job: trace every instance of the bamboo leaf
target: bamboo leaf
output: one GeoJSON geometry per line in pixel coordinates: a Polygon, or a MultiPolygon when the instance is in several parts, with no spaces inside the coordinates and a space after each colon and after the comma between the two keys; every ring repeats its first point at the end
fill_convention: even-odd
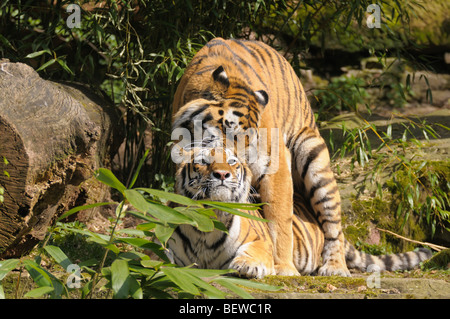
{"type": "Polygon", "coordinates": [[[210,201],[204,200],[202,200],[198,202],[200,202],[203,204],[208,205],[214,208],[219,209],[226,212],[243,217],[259,221],[268,222],[270,221],[266,219],[265,219],[246,213],[234,208],[231,208],[235,205],[229,205],[234,203],[226,203],[210,201]]]}
{"type": "Polygon", "coordinates": [[[169,201],[187,206],[202,207],[201,204],[196,201],[184,196],[178,194],[166,192],[164,191],[147,188],[137,188],[137,189],[158,197],[163,200],[168,201],[169,201]]]}
{"type": "Polygon", "coordinates": [[[65,62],[66,61],[60,60],[62,59],[57,59],[57,61],[65,71],[66,71],[72,75],[74,75],[74,72],[69,68],[65,62]]]}
{"type": "Polygon", "coordinates": [[[133,299],[143,299],[143,291],[140,284],[137,280],[137,279],[132,276],[129,276],[127,280],[128,280],[130,288],[129,289],[129,296],[130,294],[133,299]]]}
{"type": "Polygon", "coordinates": [[[146,160],[149,153],[150,149],[147,149],[145,153],[140,160],[140,161],[136,170],[131,181],[129,186],[127,187],[131,188],[133,187],[136,181],[140,171],[145,161],[146,160]]]}
{"type": "Polygon", "coordinates": [[[107,185],[117,190],[123,194],[126,189],[126,188],[115,176],[110,170],[103,168],[101,168],[96,171],[95,176],[98,180],[107,185]]]}
{"type": "Polygon", "coordinates": [[[17,267],[19,265],[20,261],[19,259],[8,259],[6,260],[1,260],[0,263],[0,281],[11,271],[17,267]]]}
{"type": "Polygon", "coordinates": [[[282,287],[257,282],[250,280],[243,279],[230,277],[220,277],[211,281],[215,282],[232,291],[240,297],[248,299],[253,299],[253,296],[245,290],[238,286],[243,286],[248,288],[261,290],[266,291],[279,291],[282,287]]]}
{"type": "Polygon", "coordinates": [[[41,268],[38,264],[31,260],[24,260],[25,267],[30,275],[33,279],[36,284],[41,287],[46,286],[52,286],[52,280],[47,272],[41,268]]]}
{"type": "Polygon", "coordinates": [[[55,63],[56,61],[56,59],[52,59],[48,61],[41,66],[36,70],[36,72],[40,71],[55,63]]]}
{"type": "Polygon", "coordinates": [[[116,259],[111,266],[111,280],[112,288],[114,292],[114,297],[120,299],[128,297],[130,291],[130,287],[128,262],[120,259],[116,259]]]}
{"type": "Polygon", "coordinates": [[[51,54],[50,50],[46,49],[44,50],[42,50],[28,54],[28,55],[24,57],[27,58],[35,58],[35,57],[43,55],[45,53],[49,54],[50,56],[51,54]]]}
{"type": "Polygon", "coordinates": [[[157,218],[167,226],[167,223],[180,224],[186,223],[188,224],[192,223],[192,220],[175,210],[171,208],[158,203],[152,203],[148,201],[137,191],[133,189],[124,190],[124,194],[130,203],[137,209],[143,212],[148,213],[157,218]]]}
{"type": "Polygon", "coordinates": [[[46,245],[44,249],[54,258],[56,262],[60,265],[67,271],[67,269],[72,263],[70,260],[62,250],[58,247],[50,245],[46,245]]]}
{"type": "Polygon", "coordinates": [[[54,291],[54,288],[50,286],[44,286],[32,290],[28,292],[24,295],[24,297],[29,298],[39,298],[46,294],[50,294],[49,293],[54,291]]]}
{"type": "Polygon", "coordinates": [[[165,246],[167,242],[172,235],[175,229],[174,227],[169,226],[157,225],[155,228],[155,234],[159,241],[165,246]]]}
{"type": "Polygon", "coordinates": [[[104,202],[100,203],[96,203],[88,205],[74,207],[74,208],[68,211],[62,215],[56,220],[59,221],[60,221],[68,217],[73,214],[78,212],[82,210],[90,209],[95,207],[107,205],[118,204],[116,203],[107,202],[104,202]]]}
{"type": "Polygon", "coordinates": [[[167,277],[184,291],[190,293],[194,295],[198,295],[199,294],[199,290],[189,277],[185,276],[184,275],[181,269],[182,268],[170,267],[164,267],[161,269],[163,272],[167,277]]]}
{"type": "Polygon", "coordinates": [[[254,299],[254,297],[245,290],[232,282],[228,280],[225,279],[227,278],[218,278],[220,279],[215,279],[214,282],[215,282],[235,293],[240,297],[246,299],[254,299]]]}
{"type": "MultiPolygon", "coordinates": [[[[201,231],[205,232],[209,232],[214,230],[214,219],[211,218],[211,215],[207,214],[211,210],[213,214],[214,213],[212,210],[204,209],[201,211],[184,207],[177,207],[176,210],[187,216],[192,219],[195,223],[191,224],[196,227],[201,231]]],[[[212,215],[215,216],[215,214],[212,215]]]]}
{"type": "Polygon", "coordinates": [[[201,269],[170,267],[164,267],[160,269],[176,284],[184,291],[194,295],[199,295],[200,293],[199,287],[201,288],[203,293],[209,297],[214,298],[225,298],[225,293],[214,287],[200,277],[202,277],[206,274],[205,278],[214,274],[223,273],[223,271],[210,271],[201,269]]]}

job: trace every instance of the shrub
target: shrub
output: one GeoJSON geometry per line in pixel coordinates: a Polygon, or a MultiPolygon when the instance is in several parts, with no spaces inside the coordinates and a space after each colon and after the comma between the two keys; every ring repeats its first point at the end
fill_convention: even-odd
{"type": "MultiPolygon", "coordinates": [[[[107,299],[112,292],[112,298],[190,298],[201,295],[213,298],[224,298],[228,293],[217,288],[217,285],[224,287],[241,297],[252,298],[241,286],[267,290],[277,290],[277,287],[225,275],[233,274],[233,270],[198,269],[190,267],[179,267],[170,263],[164,252],[168,241],[172,233],[178,225],[187,224],[197,227],[200,231],[225,230],[225,226],[215,219],[214,207],[249,218],[256,218],[237,209],[239,206],[219,202],[197,201],[175,194],[147,188],[126,188],[108,169],[99,169],[96,174],[98,180],[113,188],[123,196],[121,203],[97,203],[72,209],[58,219],[61,220],[81,210],[111,204],[116,206],[116,216],[109,234],[101,234],[88,230],[77,223],[58,223],[51,228],[37,256],[33,259],[29,257],[0,261],[0,298],[6,298],[1,281],[13,270],[18,269],[27,271],[38,287],[25,293],[24,297],[35,298],[45,296],[52,298],[73,297],[72,291],[80,288],[82,298],[100,297],[98,291],[106,289],[107,293],[102,296],[107,299]],[[96,254],[94,258],[73,263],[67,255],[60,247],[48,244],[50,238],[55,236],[53,243],[61,242],[59,237],[80,235],[95,246],[96,254]],[[53,274],[41,264],[44,252],[64,269],[66,280],[53,274]],[[122,221],[126,214],[131,214],[143,221],[134,229],[117,230],[117,225],[122,221]],[[174,210],[161,202],[172,201],[182,205],[174,210]],[[144,250],[153,252],[160,259],[151,259],[144,250]],[[132,205],[135,210],[127,210],[127,205],[132,205]],[[99,249],[104,252],[99,256],[99,249]]],[[[240,208],[249,209],[258,209],[258,205],[246,204],[240,208]]],[[[136,178],[133,178],[132,187],[136,178]]],[[[17,285],[21,282],[19,277],[17,285]]]]}

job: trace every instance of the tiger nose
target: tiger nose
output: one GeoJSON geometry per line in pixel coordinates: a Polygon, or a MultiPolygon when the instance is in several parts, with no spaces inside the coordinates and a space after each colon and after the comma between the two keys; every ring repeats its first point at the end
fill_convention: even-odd
{"type": "Polygon", "coordinates": [[[217,170],[212,172],[213,177],[214,177],[220,180],[224,180],[230,177],[231,176],[230,172],[226,171],[217,170]]]}

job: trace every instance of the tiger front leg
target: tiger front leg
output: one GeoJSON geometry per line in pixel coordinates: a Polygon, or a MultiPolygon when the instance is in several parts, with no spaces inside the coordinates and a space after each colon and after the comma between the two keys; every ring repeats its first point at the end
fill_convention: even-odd
{"type": "MultiPolygon", "coordinates": [[[[264,206],[263,211],[264,218],[270,221],[268,224],[269,232],[274,248],[274,258],[276,274],[286,276],[299,276],[300,274],[296,268],[293,261],[293,186],[291,174],[289,169],[290,157],[288,150],[283,146],[278,157],[278,162],[275,166],[276,169],[264,175],[260,181],[259,190],[262,202],[269,204],[264,206]]],[[[271,167],[274,168],[272,159],[271,167]]]]}
{"type": "Polygon", "coordinates": [[[258,240],[243,245],[239,250],[236,256],[230,264],[229,268],[237,271],[240,276],[248,278],[262,278],[266,276],[275,274],[274,264],[272,252],[272,247],[269,237],[268,240],[258,240]]]}
{"type": "Polygon", "coordinates": [[[319,275],[329,276],[333,275],[346,276],[351,276],[345,261],[344,239],[341,222],[341,205],[340,196],[336,181],[330,166],[330,158],[328,150],[324,141],[316,132],[308,128],[300,131],[290,148],[293,149],[293,174],[295,187],[302,193],[306,194],[324,232],[325,241],[322,256],[323,265],[318,270],[319,275]]]}

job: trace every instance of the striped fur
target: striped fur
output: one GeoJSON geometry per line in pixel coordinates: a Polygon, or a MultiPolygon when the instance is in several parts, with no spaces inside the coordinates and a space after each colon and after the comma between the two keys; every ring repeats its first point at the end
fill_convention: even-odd
{"type": "MultiPolygon", "coordinates": [[[[208,233],[203,233],[190,226],[185,225],[178,228],[173,235],[174,241],[169,241],[173,259],[177,264],[185,266],[195,263],[199,268],[222,269],[232,268],[237,270],[243,276],[260,278],[266,275],[274,273],[274,268],[272,251],[273,247],[266,223],[251,220],[223,212],[217,212],[218,218],[225,224],[229,231],[228,235],[218,230],[208,233]]],[[[239,163],[237,158],[233,157],[231,151],[225,151],[197,148],[194,153],[193,162],[182,165],[176,174],[176,189],[178,193],[193,198],[210,198],[218,201],[237,202],[249,202],[251,198],[250,190],[251,172],[247,165],[239,163]],[[214,153],[218,151],[220,156],[226,153],[228,158],[237,162],[231,166],[226,160],[221,164],[215,163],[214,153]],[[207,158],[206,163],[195,164],[200,158],[207,158]],[[229,177],[222,180],[228,173],[229,177]],[[220,191],[223,187],[228,189],[220,191]]],[[[325,237],[320,221],[316,218],[315,213],[299,193],[294,193],[293,244],[293,262],[299,273],[303,275],[315,274],[321,265],[321,255],[324,247],[325,237]]],[[[354,268],[364,271],[404,270],[413,268],[421,262],[431,256],[431,252],[425,248],[418,251],[380,256],[374,256],[356,250],[349,242],[345,240],[346,263],[349,268],[354,268]]],[[[257,217],[262,217],[261,213],[253,212],[257,217]]]]}
{"type": "Polygon", "coordinates": [[[432,253],[429,249],[423,248],[417,249],[419,250],[402,253],[377,256],[371,255],[357,250],[346,240],[345,245],[347,266],[352,269],[357,269],[363,271],[386,271],[409,270],[413,269],[419,265],[423,261],[431,257],[432,253]]]}
{"type": "MultiPolygon", "coordinates": [[[[274,273],[273,248],[267,228],[263,223],[227,213],[222,211],[216,211],[217,218],[228,228],[228,234],[219,230],[215,230],[211,232],[201,232],[189,225],[181,225],[175,231],[169,243],[171,257],[176,264],[184,266],[195,264],[199,268],[222,269],[236,269],[241,276],[260,278],[274,273]]],[[[176,189],[177,193],[196,199],[207,199],[228,202],[247,202],[250,191],[251,172],[249,168],[241,164],[232,152],[216,149],[196,148],[193,152],[192,162],[182,164],[176,173],[176,189]],[[218,157],[223,160],[217,161],[218,157]]],[[[259,213],[248,211],[248,213],[261,217],[259,213]]]]}
{"type": "MultiPolygon", "coordinates": [[[[297,275],[298,271],[293,263],[293,196],[294,190],[305,195],[309,204],[322,225],[325,235],[323,254],[324,264],[318,272],[322,275],[350,275],[345,263],[344,240],[342,232],[340,198],[336,183],[330,167],[329,153],[315,123],[314,116],[301,83],[289,63],[276,51],[263,43],[254,41],[228,40],[217,38],[207,43],[195,56],[186,70],[176,91],[173,104],[173,129],[182,128],[188,129],[194,135],[194,121],[201,121],[203,131],[215,136],[220,132],[226,134],[228,130],[237,135],[253,130],[261,136],[262,129],[267,129],[268,157],[258,156],[258,162],[249,164],[253,176],[252,185],[259,193],[263,202],[270,203],[264,207],[264,215],[270,222],[269,233],[274,245],[274,254],[276,273],[282,275],[297,275]],[[279,129],[279,134],[277,138],[270,129],[279,129]],[[280,152],[271,154],[273,144],[280,152]],[[269,170],[273,163],[276,171],[269,170]]],[[[250,144],[251,135],[244,141],[250,144]]]]}

